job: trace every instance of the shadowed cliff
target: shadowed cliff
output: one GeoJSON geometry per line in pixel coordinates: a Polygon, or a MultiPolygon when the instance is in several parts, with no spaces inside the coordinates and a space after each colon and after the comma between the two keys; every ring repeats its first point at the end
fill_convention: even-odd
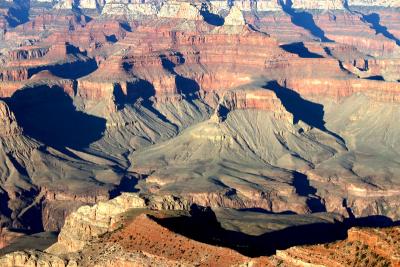
{"type": "Polygon", "coordinates": [[[58,148],[62,148],[69,147],[77,149],[81,149],[87,147],[93,142],[101,138],[105,129],[105,120],[76,110],[71,98],[60,88],[56,86],[50,87],[42,86],[23,89],[16,92],[8,101],[11,108],[14,112],[19,125],[24,129],[25,134],[45,144],[58,148]]]}
{"type": "Polygon", "coordinates": [[[281,5],[284,12],[288,14],[291,18],[292,23],[298,26],[303,28],[308,31],[314,36],[318,38],[323,42],[332,42],[332,40],[331,40],[325,36],[325,32],[319,27],[316,24],[314,20],[313,15],[305,11],[298,11],[293,8],[293,4],[292,0],[286,0],[286,2],[283,0],[279,0],[279,4],[281,5]]]}
{"type": "Polygon", "coordinates": [[[202,211],[193,209],[190,216],[185,216],[160,219],[154,218],[157,222],[173,231],[198,241],[214,245],[227,247],[235,250],[244,255],[252,257],[271,255],[275,254],[277,250],[282,250],[293,246],[319,244],[333,242],[339,240],[344,240],[347,236],[347,232],[350,228],[355,226],[364,227],[385,227],[399,225],[399,222],[394,222],[390,219],[384,216],[376,216],[354,219],[347,219],[343,222],[338,221],[321,223],[314,223],[288,227],[281,230],[268,232],[257,236],[224,229],[218,221],[216,216],[212,210],[202,211]]]}

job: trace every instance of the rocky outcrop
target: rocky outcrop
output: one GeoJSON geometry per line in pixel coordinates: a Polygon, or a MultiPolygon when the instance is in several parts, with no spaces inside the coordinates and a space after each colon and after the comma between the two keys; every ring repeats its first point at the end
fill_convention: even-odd
{"type": "Polygon", "coordinates": [[[281,262],[281,264],[300,266],[324,266],[349,265],[358,264],[364,266],[376,266],[380,265],[393,266],[399,266],[400,262],[398,242],[398,237],[399,227],[393,227],[391,228],[379,228],[375,229],[365,228],[353,228],[348,231],[348,239],[334,243],[330,243],[322,245],[304,246],[293,247],[287,250],[279,250],[273,258],[273,262],[281,262]]]}
{"type": "MultiPolygon", "coordinates": [[[[54,1],[46,0],[38,0],[38,2],[55,2],[54,9],[69,10],[73,8],[90,9],[103,9],[103,14],[112,15],[129,15],[128,10],[138,15],[156,15],[155,9],[161,4],[171,2],[169,1],[136,1],[114,0],[79,0],[75,1],[71,0],[58,0],[54,1]]],[[[223,10],[228,10],[232,5],[243,11],[249,11],[256,10],[260,12],[271,11],[277,11],[282,10],[278,0],[263,0],[254,2],[246,0],[238,1],[233,1],[230,5],[226,1],[214,0],[210,2],[211,10],[216,13],[217,13],[223,10]]],[[[330,10],[345,9],[343,1],[337,0],[319,0],[315,1],[305,0],[293,0],[293,8],[300,9],[319,10],[330,10]]],[[[356,0],[349,0],[347,2],[349,6],[382,7],[397,7],[400,5],[394,0],[380,0],[376,1],[356,0]]]]}
{"type": "Polygon", "coordinates": [[[228,15],[225,17],[224,21],[224,25],[234,26],[238,26],[245,25],[245,20],[243,16],[242,11],[238,8],[234,6],[230,9],[230,10],[228,15]]]}
{"type": "MultiPolygon", "coordinates": [[[[102,7],[106,1],[104,0],[58,0],[54,8],[59,9],[72,9],[73,7],[77,8],[88,9],[94,9],[102,7]]],[[[45,0],[45,1],[50,2],[52,1],[45,0]]]]}
{"type": "Polygon", "coordinates": [[[10,110],[8,106],[5,102],[1,101],[0,102],[0,138],[9,137],[21,134],[22,130],[17,123],[14,115],[10,110]]]}
{"type": "Polygon", "coordinates": [[[24,47],[14,50],[10,51],[9,54],[9,58],[16,61],[19,60],[32,59],[41,58],[42,57],[49,52],[49,48],[41,47],[24,47]]]}
{"type": "Polygon", "coordinates": [[[11,81],[16,81],[27,80],[29,76],[28,75],[28,70],[25,68],[7,68],[5,69],[0,69],[0,81],[4,82],[11,81]]]}
{"type": "MultiPolygon", "coordinates": [[[[249,258],[229,248],[219,247],[196,241],[176,233],[162,225],[162,212],[159,215],[155,214],[155,218],[151,215],[141,214],[131,221],[120,231],[110,235],[107,239],[111,242],[116,242],[119,246],[119,254],[140,251],[155,262],[150,265],[157,265],[157,259],[161,264],[165,263],[174,265],[178,264],[199,265],[211,265],[215,264],[223,266],[242,265],[258,265],[269,266],[269,261],[266,257],[256,258],[249,258]],[[157,220],[157,216],[161,217],[161,223],[157,220]]],[[[141,262],[140,258],[123,256],[125,262],[129,265],[133,265],[141,262]]],[[[103,257],[98,259],[107,262],[107,258],[103,257]]]]}
{"type": "Polygon", "coordinates": [[[400,229],[397,226],[396,228],[384,229],[373,229],[369,228],[365,229],[361,228],[353,228],[348,231],[348,242],[359,242],[368,246],[370,250],[379,255],[387,259],[395,266],[400,265],[400,250],[397,244],[399,238],[397,236],[400,229]]]}
{"type": "Polygon", "coordinates": [[[9,267],[18,266],[39,266],[45,264],[49,266],[67,267],[77,266],[77,263],[74,261],[67,261],[57,256],[37,251],[18,251],[6,255],[0,258],[0,265],[9,267]]]}
{"type": "MultiPolygon", "coordinates": [[[[350,0],[346,1],[338,0],[317,0],[313,1],[307,0],[291,0],[292,6],[293,8],[297,9],[320,10],[344,10],[348,6],[353,6],[372,7],[376,6],[385,7],[399,7],[400,5],[397,1],[393,0],[379,0],[375,1],[361,0],[350,0]],[[346,4],[345,6],[344,1],[346,4]]],[[[288,4],[290,1],[283,0],[284,3],[288,4]]]]}
{"type": "Polygon", "coordinates": [[[326,79],[288,79],[285,83],[286,87],[293,88],[302,95],[313,97],[324,95],[324,96],[334,98],[337,102],[356,93],[361,93],[366,95],[375,101],[393,103],[397,103],[400,101],[399,84],[397,83],[385,82],[369,80],[355,80],[351,79],[342,81],[326,79]]]}
{"type": "Polygon", "coordinates": [[[185,19],[190,20],[202,20],[203,18],[201,15],[199,10],[195,6],[188,2],[181,2],[167,1],[162,5],[160,10],[157,14],[158,17],[163,18],[185,19]]]}
{"type": "Polygon", "coordinates": [[[141,18],[148,16],[156,16],[160,8],[157,1],[128,1],[130,2],[124,1],[107,1],[104,6],[102,10],[102,15],[107,17],[109,16],[113,17],[124,16],[134,19],[141,18]]]}
{"type": "MultiPolygon", "coordinates": [[[[12,252],[0,257],[0,266],[33,266],[44,265],[64,267],[97,266],[141,266],[146,265],[155,266],[210,265],[235,266],[239,265],[250,266],[345,266],[349,265],[376,266],[398,266],[400,262],[399,246],[399,227],[377,228],[352,228],[348,230],[347,239],[321,244],[301,245],[279,250],[275,254],[268,256],[262,255],[265,247],[277,245],[270,240],[296,227],[295,218],[293,222],[289,218],[295,216],[300,223],[299,229],[315,229],[319,232],[322,225],[342,235],[341,227],[345,227],[337,215],[317,214],[313,217],[302,217],[298,215],[279,215],[279,220],[270,214],[223,209],[216,212],[197,206],[190,207],[187,202],[180,198],[169,196],[142,196],[126,193],[112,200],[90,207],[83,207],[69,216],[75,220],[74,224],[64,226],[61,234],[69,234],[75,237],[79,234],[87,233],[84,243],[74,250],[60,245],[66,245],[62,239],[45,251],[29,250],[12,252]],[[238,251],[248,251],[241,244],[252,246],[255,256],[249,257],[238,251]],[[240,227],[239,219],[252,220],[244,229],[240,227]],[[235,233],[240,235],[241,239],[224,240],[225,234],[228,239],[235,233]],[[246,232],[255,230],[266,232],[261,235],[251,235],[246,232]],[[280,219],[289,224],[280,231],[279,224],[280,219]],[[230,227],[237,227],[233,232],[230,227]],[[307,225],[308,220],[313,223],[307,225]]],[[[308,237],[311,233],[305,233],[308,237]]]]}
{"type": "Polygon", "coordinates": [[[293,116],[289,113],[288,113],[275,93],[269,90],[263,89],[258,89],[254,89],[236,90],[228,91],[224,93],[221,99],[214,115],[211,119],[221,122],[226,118],[228,112],[240,109],[244,110],[249,109],[260,110],[273,112],[276,118],[289,121],[293,121],[293,116]]]}
{"type": "Polygon", "coordinates": [[[10,244],[17,238],[25,235],[24,233],[14,232],[6,228],[1,228],[0,231],[0,249],[1,249],[9,245],[10,244]]]}
{"type": "Polygon", "coordinates": [[[157,210],[188,210],[190,205],[186,200],[171,196],[160,197],[156,196],[145,197],[135,194],[123,193],[122,195],[106,202],[100,202],[92,207],[88,206],[83,206],[68,216],[62,229],[59,235],[58,242],[48,250],[55,253],[73,252],[82,249],[87,242],[93,238],[114,230],[120,227],[125,213],[132,209],[143,209],[145,208],[157,210]]]}
{"type": "Polygon", "coordinates": [[[217,14],[223,11],[229,10],[231,7],[231,5],[237,8],[242,11],[247,12],[254,10],[256,10],[260,12],[273,11],[279,11],[281,10],[281,6],[279,5],[278,1],[274,0],[262,0],[254,2],[245,0],[243,1],[232,1],[232,3],[228,3],[227,1],[215,0],[211,0],[210,3],[210,9],[212,12],[217,14]]]}

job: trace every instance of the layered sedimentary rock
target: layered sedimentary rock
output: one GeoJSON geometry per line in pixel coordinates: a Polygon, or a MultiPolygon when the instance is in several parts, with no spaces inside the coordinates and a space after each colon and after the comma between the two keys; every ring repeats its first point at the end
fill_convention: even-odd
{"type": "Polygon", "coordinates": [[[212,0],[214,1],[210,1],[210,6],[211,4],[210,10],[215,13],[218,13],[225,10],[229,10],[231,6],[231,5],[241,10],[242,11],[248,12],[249,11],[256,10],[260,12],[272,11],[276,11],[281,9],[280,5],[279,5],[278,1],[274,0],[263,0],[254,2],[248,1],[233,1],[232,3],[228,3],[227,1],[212,0]]]}
{"type": "Polygon", "coordinates": [[[0,232],[0,249],[1,249],[11,244],[15,239],[24,235],[23,233],[13,232],[6,228],[2,228],[0,232]]]}
{"type": "MultiPolygon", "coordinates": [[[[268,242],[275,239],[277,243],[282,243],[279,237],[289,236],[296,240],[296,233],[289,229],[298,227],[300,231],[311,230],[319,232],[324,227],[330,231],[338,231],[346,235],[346,229],[340,230],[342,222],[337,222],[338,216],[325,217],[321,214],[306,218],[295,215],[279,215],[280,219],[273,219],[273,215],[251,211],[245,212],[244,217],[238,219],[238,210],[223,209],[216,212],[194,205],[190,206],[184,199],[170,196],[159,198],[150,198],[136,194],[124,194],[112,200],[100,203],[92,207],[84,206],[69,216],[57,243],[44,251],[36,250],[15,251],[0,257],[1,266],[16,266],[45,264],[59,266],[125,266],[148,265],[152,266],[205,265],[220,264],[226,266],[236,266],[242,264],[256,266],[320,266],[343,265],[384,266],[388,265],[399,266],[398,227],[380,228],[352,228],[347,231],[347,238],[334,242],[324,242],[324,244],[296,246],[286,249],[280,249],[268,256],[267,247],[277,245],[268,242]],[[291,227],[284,226],[285,222],[294,223],[291,227]],[[250,252],[257,253],[250,256],[246,254],[250,252]],[[67,232],[70,239],[64,239],[67,232]],[[234,239],[236,234],[242,239],[234,239]],[[247,250],[242,244],[250,246],[247,250]]],[[[310,236],[309,232],[302,235],[310,236]]]]}
{"type": "MultiPolygon", "coordinates": [[[[2,226],[36,230],[44,229],[49,230],[56,230],[60,228],[66,215],[82,204],[93,203],[101,199],[108,199],[110,188],[105,190],[101,188],[93,190],[93,198],[86,193],[84,195],[79,186],[75,190],[69,191],[68,186],[74,187],[73,183],[68,185],[60,183],[53,187],[51,180],[57,177],[57,175],[52,175],[52,164],[61,164],[58,161],[60,156],[68,159],[67,155],[52,149],[42,151],[40,143],[26,136],[23,130],[17,123],[14,113],[10,111],[9,105],[1,101],[1,113],[0,150],[2,162],[1,169],[1,179],[6,181],[2,187],[2,198],[5,202],[1,209],[2,215],[2,226]],[[52,215],[48,216],[48,210],[52,210],[52,215]],[[20,196],[26,194],[22,200],[20,196]],[[26,179],[31,176],[31,180],[26,179]]],[[[69,162],[69,163],[58,165],[62,168],[70,168],[75,169],[76,173],[70,172],[71,178],[76,174],[83,171],[79,166],[79,162],[69,162]]],[[[59,179],[63,177],[58,176],[59,179]]]]}
{"type": "Polygon", "coordinates": [[[291,248],[286,251],[278,251],[274,262],[279,262],[284,265],[308,266],[311,264],[315,266],[350,265],[356,264],[362,266],[397,266],[400,264],[399,260],[399,248],[396,244],[398,241],[398,227],[383,229],[353,228],[348,231],[348,239],[330,244],[302,247],[297,247],[291,248]]]}
{"type": "Polygon", "coordinates": [[[158,17],[163,18],[185,19],[192,20],[200,20],[203,18],[202,17],[199,10],[193,5],[187,2],[175,2],[171,1],[163,4],[160,10],[157,14],[158,17]]]}
{"type": "MultiPolygon", "coordinates": [[[[398,174],[398,128],[393,122],[399,115],[399,32],[398,9],[372,8],[369,3],[349,1],[347,6],[335,1],[275,1],[212,1],[203,5],[184,1],[60,1],[56,5],[32,2],[29,17],[10,22],[9,4],[1,12],[3,33],[0,45],[0,106],[1,173],[1,199],[6,205],[0,207],[2,226],[40,230],[59,230],[68,215],[82,205],[103,201],[123,191],[134,191],[161,196],[174,194],[184,196],[189,202],[217,208],[263,209],[269,212],[306,214],[326,211],[339,213],[346,217],[387,216],[395,220],[399,218],[400,200],[398,174]]],[[[100,220],[98,233],[115,228],[100,220]]],[[[390,2],[376,1],[376,5],[391,6],[390,2]]],[[[64,231],[60,239],[69,240],[64,231]]],[[[106,221],[111,218],[103,214],[106,221]]]]}
{"type": "MultiPolygon", "coordinates": [[[[291,2],[292,2],[292,7],[298,9],[316,9],[329,10],[334,9],[332,10],[339,9],[343,9],[343,1],[339,0],[319,0],[315,1],[301,0],[290,1],[291,2]]],[[[285,1],[288,3],[289,1],[285,1]]]]}
{"type": "Polygon", "coordinates": [[[149,197],[126,193],[110,201],[104,202],[100,202],[92,207],[88,206],[81,207],[75,212],[68,217],[62,230],[58,238],[58,243],[48,250],[57,253],[74,252],[80,250],[93,238],[118,229],[123,221],[123,217],[128,210],[136,209],[169,210],[189,210],[190,204],[185,200],[173,196],[157,197],[149,197]]]}
{"type": "Polygon", "coordinates": [[[352,6],[366,6],[371,7],[375,6],[390,7],[399,7],[399,3],[397,1],[391,0],[379,0],[375,1],[357,0],[348,0],[348,4],[352,6]]]}
{"type": "Polygon", "coordinates": [[[0,102],[0,124],[2,127],[0,134],[1,137],[6,137],[18,135],[22,133],[22,129],[19,127],[17,123],[14,115],[10,110],[8,106],[3,102],[0,102]]]}
{"type": "Polygon", "coordinates": [[[224,25],[237,26],[245,25],[245,21],[242,13],[240,9],[236,7],[232,7],[229,12],[229,13],[224,19],[224,25]]]}

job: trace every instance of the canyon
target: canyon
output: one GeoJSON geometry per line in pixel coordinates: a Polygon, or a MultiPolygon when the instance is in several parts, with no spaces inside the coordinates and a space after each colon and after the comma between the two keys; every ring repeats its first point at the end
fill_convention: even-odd
{"type": "Polygon", "coordinates": [[[32,238],[43,238],[49,242],[46,233],[59,232],[57,242],[52,245],[0,251],[1,266],[36,266],[43,262],[52,266],[77,266],[206,265],[319,266],[340,266],[352,264],[359,266],[399,266],[397,232],[400,219],[399,140],[400,128],[396,122],[400,115],[400,4],[395,0],[358,1],[310,0],[210,1],[56,0],[0,1],[0,248],[32,238]],[[271,248],[268,238],[279,240],[280,234],[295,233],[315,224],[322,225],[324,239],[307,239],[303,235],[271,248]],[[195,220],[205,224],[210,231],[203,234],[195,220]],[[165,248],[158,247],[159,240],[155,233],[160,233],[165,248]],[[333,227],[336,239],[324,233],[333,227]],[[183,230],[194,226],[193,233],[183,230]]]}
{"type": "Polygon", "coordinates": [[[399,227],[379,228],[352,227],[347,231],[347,239],[321,245],[300,245],[285,249],[279,239],[293,235],[297,231],[305,231],[310,224],[316,232],[319,228],[344,234],[347,229],[341,229],[341,219],[336,215],[315,215],[301,218],[297,215],[270,215],[253,212],[248,212],[239,220],[236,216],[238,211],[227,209],[212,211],[211,209],[195,205],[190,205],[184,199],[174,196],[155,197],[130,193],[125,193],[107,202],[100,202],[93,206],[83,206],[69,216],[55,244],[43,251],[29,249],[13,252],[0,257],[1,266],[134,266],[192,266],[196,265],[207,266],[211,265],[232,266],[244,265],[259,266],[344,266],[352,265],[361,266],[400,266],[399,234],[399,227]],[[274,248],[259,245],[272,238],[276,243],[274,248]],[[232,228],[239,228],[245,226],[246,234],[232,231],[232,228]],[[291,229],[284,223],[295,222],[296,226],[291,229]],[[281,217],[274,222],[270,221],[271,216],[281,217]],[[275,254],[268,256],[269,249],[275,250],[275,254]],[[261,230],[259,226],[259,222],[263,222],[261,230]]]}

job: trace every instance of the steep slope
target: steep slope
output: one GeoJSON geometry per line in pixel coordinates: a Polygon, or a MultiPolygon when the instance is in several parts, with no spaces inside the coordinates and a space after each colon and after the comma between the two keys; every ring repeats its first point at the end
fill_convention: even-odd
{"type": "Polygon", "coordinates": [[[15,251],[0,257],[1,266],[17,266],[45,264],[59,266],[132,266],[142,265],[157,266],[191,266],[202,265],[209,266],[215,264],[227,266],[249,265],[254,266],[340,266],[344,265],[369,266],[399,266],[398,227],[380,228],[352,228],[348,230],[339,216],[331,214],[318,214],[305,216],[295,215],[276,215],[253,211],[243,211],[228,209],[219,209],[215,213],[209,209],[194,205],[189,206],[186,200],[175,196],[156,197],[134,194],[124,194],[110,201],[102,202],[92,207],[85,206],[70,215],[62,230],[57,243],[44,251],[38,250],[15,251]],[[285,238],[291,237],[296,241],[296,235],[311,237],[313,232],[319,243],[310,245],[297,239],[297,246],[286,249],[285,245],[278,251],[285,238]],[[337,232],[334,241],[321,239],[321,235],[337,232]],[[270,252],[269,247],[276,248],[270,252]]]}
{"type": "Polygon", "coordinates": [[[58,230],[69,212],[86,203],[93,203],[125,191],[139,191],[155,194],[182,194],[192,202],[215,207],[262,208],[268,211],[306,213],[329,210],[351,217],[382,215],[398,220],[399,195],[398,128],[393,122],[398,116],[399,86],[399,12],[393,1],[297,1],[215,1],[190,3],[186,1],[91,1],[30,1],[29,7],[22,1],[1,1],[0,95],[13,112],[4,106],[0,155],[1,199],[6,205],[0,207],[4,226],[38,230],[58,230]],[[23,17],[10,21],[15,11],[23,11],[23,17]]]}
{"type": "Polygon", "coordinates": [[[307,178],[293,170],[305,171],[315,164],[331,157],[339,151],[345,151],[345,146],[335,137],[317,129],[305,129],[293,124],[293,115],[287,112],[274,93],[265,89],[229,91],[222,100],[213,118],[190,128],[184,131],[177,137],[144,150],[132,154],[132,170],[148,176],[139,185],[140,189],[152,192],[175,192],[190,196],[195,202],[203,205],[220,206],[220,205],[240,208],[261,207],[267,210],[278,212],[289,210],[302,213],[309,209],[305,203],[309,192],[301,192],[303,190],[312,192],[312,188],[296,188],[299,181],[307,178]]]}
{"type": "Polygon", "coordinates": [[[278,251],[273,262],[279,263],[283,266],[301,266],[311,264],[319,266],[346,266],[350,265],[361,266],[399,266],[399,256],[398,235],[399,227],[378,229],[360,228],[353,228],[348,231],[348,239],[334,243],[314,246],[296,247],[291,248],[286,251],[278,251]]]}
{"type": "MultiPolygon", "coordinates": [[[[112,174],[107,167],[101,166],[74,158],[51,148],[47,148],[38,142],[25,136],[22,129],[18,126],[14,115],[5,102],[1,102],[1,132],[0,139],[1,143],[0,150],[1,159],[2,203],[1,213],[2,217],[2,226],[40,230],[44,228],[49,230],[57,229],[63,224],[63,220],[67,213],[84,203],[92,203],[100,199],[107,199],[113,186],[104,186],[95,178],[107,174],[110,178],[112,174]],[[85,188],[90,187],[94,189],[89,195],[85,188]]],[[[118,177],[117,173],[113,174],[118,177]]]]}

